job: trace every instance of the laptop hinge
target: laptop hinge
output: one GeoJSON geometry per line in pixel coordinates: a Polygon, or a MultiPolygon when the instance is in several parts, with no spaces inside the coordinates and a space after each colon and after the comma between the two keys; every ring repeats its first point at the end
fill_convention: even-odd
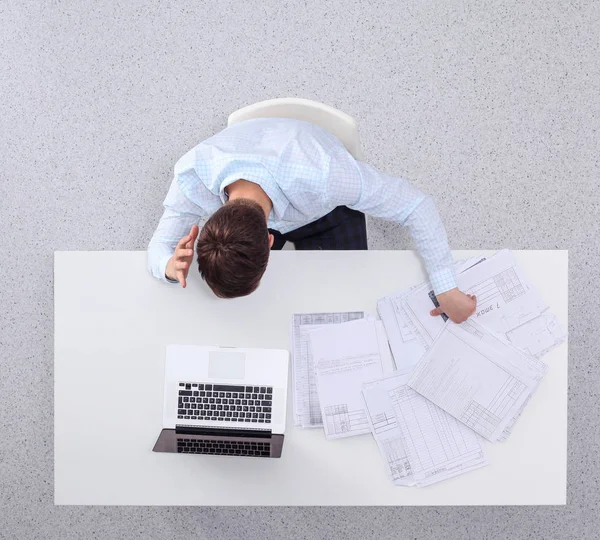
{"type": "Polygon", "coordinates": [[[180,425],[176,425],[175,430],[176,434],[205,435],[217,436],[234,437],[270,438],[272,435],[272,431],[268,429],[235,428],[237,429],[215,427],[180,425]]]}

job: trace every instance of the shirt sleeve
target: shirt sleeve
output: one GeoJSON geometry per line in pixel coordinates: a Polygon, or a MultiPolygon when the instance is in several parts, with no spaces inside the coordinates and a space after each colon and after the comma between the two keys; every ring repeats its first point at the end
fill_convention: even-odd
{"type": "Polygon", "coordinates": [[[169,283],[177,283],[166,278],[165,272],[168,261],[172,256],[179,241],[190,232],[193,225],[199,223],[204,214],[201,208],[190,201],[181,191],[176,177],[172,183],[164,203],[164,211],[157,228],[148,247],[148,268],[154,277],[169,283]]]}
{"type": "Polygon", "coordinates": [[[452,255],[448,243],[446,232],[433,200],[405,180],[382,173],[366,163],[356,160],[348,154],[347,157],[338,155],[330,164],[330,180],[329,195],[334,205],[344,204],[349,207],[369,215],[397,222],[407,227],[424,262],[432,287],[437,295],[456,287],[452,255]]]}

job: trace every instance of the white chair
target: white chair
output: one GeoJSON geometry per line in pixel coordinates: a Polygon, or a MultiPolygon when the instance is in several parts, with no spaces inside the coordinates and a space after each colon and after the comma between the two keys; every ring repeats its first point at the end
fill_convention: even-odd
{"type": "Polygon", "coordinates": [[[307,121],[326,129],[340,140],[355,159],[362,160],[357,123],[351,116],[330,106],[311,100],[299,98],[279,98],[259,102],[240,109],[231,114],[228,119],[228,126],[252,119],[269,117],[290,118],[307,121]]]}

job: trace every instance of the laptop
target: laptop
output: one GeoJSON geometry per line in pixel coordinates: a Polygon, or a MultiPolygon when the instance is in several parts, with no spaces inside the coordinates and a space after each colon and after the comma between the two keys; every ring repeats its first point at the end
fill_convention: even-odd
{"type": "Polygon", "coordinates": [[[175,453],[262,457],[281,457],[285,429],[289,354],[287,350],[192,346],[188,345],[168,345],[166,355],[163,420],[163,428],[152,451],[175,453]]]}

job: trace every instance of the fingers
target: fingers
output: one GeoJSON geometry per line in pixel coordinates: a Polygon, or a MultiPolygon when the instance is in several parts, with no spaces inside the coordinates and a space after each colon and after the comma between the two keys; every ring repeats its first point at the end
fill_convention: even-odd
{"type": "Polygon", "coordinates": [[[433,316],[438,316],[442,314],[443,313],[443,309],[440,307],[438,307],[433,310],[430,311],[430,315],[433,316]]]}
{"type": "Polygon", "coordinates": [[[178,280],[181,284],[184,289],[186,286],[186,282],[187,276],[189,271],[190,263],[185,261],[176,261],[175,264],[176,275],[178,280]]]}
{"type": "Polygon", "coordinates": [[[469,295],[469,296],[473,301],[473,308],[469,316],[476,312],[477,300],[475,295],[469,295]]]}
{"type": "Polygon", "coordinates": [[[194,252],[193,249],[183,248],[179,248],[178,250],[177,248],[175,255],[176,255],[176,259],[179,259],[193,256],[194,252]]]}
{"type": "Polygon", "coordinates": [[[187,241],[185,247],[191,249],[193,249],[193,247],[197,238],[199,233],[199,229],[198,225],[194,225],[190,231],[190,233],[187,237],[187,241]]]}
{"type": "Polygon", "coordinates": [[[175,260],[175,270],[178,271],[183,271],[187,274],[188,270],[190,266],[189,262],[177,260],[176,262],[175,260]]]}
{"type": "Polygon", "coordinates": [[[199,233],[199,229],[198,225],[193,225],[191,229],[189,234],[182,238],[177,244],[176,249],[188,248],[193,248],[193,245],[199,233]]]}
{"type": "Polygon", "coordinates": [[[189,235],[184,237],[177,243],[176,250],[182,249],[185,248],[190,239],[189,235]]]}
{"type": "Polygon", "coordinates": [[[186,285],[186,277],[183,271],[181,270],[177,270],[175,274],[177,281],[181,284],[184,289],[186,285]]]}

